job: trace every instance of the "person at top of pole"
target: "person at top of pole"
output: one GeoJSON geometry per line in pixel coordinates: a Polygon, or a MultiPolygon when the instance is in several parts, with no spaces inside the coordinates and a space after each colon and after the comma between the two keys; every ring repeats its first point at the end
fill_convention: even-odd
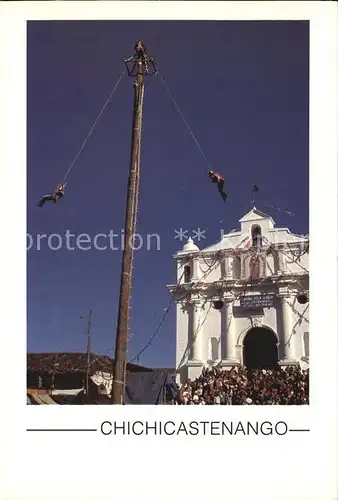
{"type": "Polygon", "coordinates": [[[139,40],[136,44],[134,48],[136,53],[136,56],[139,58],[145,58],[149,57],[147,55],[146,49],[143,43],[139,40]]]}
{"type": "Polygon", "coordinates": [[[138,40],[134,47],[135,52],[134,55],[124,60],[127,65],[127,69],[129,76],[135,76],[135,64],[132,68],[128,67],[128,63],[134,63],[132,64],[142,63],[144,70],[144,74],[153,75],[157,73],[155,63],[153,58],[149,57],[145,46],[141,40],[138,40]]]}
{"type": "Polygon", "coordinates": [[[227,200],[227,195],[224,191],[224,177],[220,174],[211,170],[209,170],[208,173],[208,175],[212,182],[217,184],[218,188],[219,191],[224,202],[227,200]]]}
{"type": "Polygon", "coordinates": [[[43,207],[46,201],[53,201],[53,203],[55,203],[64,196],[65,186],[66,188],[66,183],[61,183],[56,186],[56,191],[52,194],[48,194],[44,196],[39,200],[38,205],[39,207],[43,207]]]}

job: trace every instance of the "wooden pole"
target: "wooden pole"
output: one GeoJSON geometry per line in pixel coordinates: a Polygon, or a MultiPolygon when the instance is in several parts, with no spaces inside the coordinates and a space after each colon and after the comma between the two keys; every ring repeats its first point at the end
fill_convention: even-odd
{"type": "Polygon", "coordinates": [[[132,134],[131,151],[125,219],[125,244],[123,250],[119,302],[114,365],[113,371],[112,404],[124,404],[126,373],[128,339],[130,323],[130,306],[133,264],[133,240],[136,229],[140,172],[140,149],[142,129],[144,86],[144,75],[149,74],[155,74],[156,70],[152,59],[148,57],[142,42],[138,42],[135,47],[135,55],[125,61],[129,75],[134,78],[134,101],[132,134]]]}

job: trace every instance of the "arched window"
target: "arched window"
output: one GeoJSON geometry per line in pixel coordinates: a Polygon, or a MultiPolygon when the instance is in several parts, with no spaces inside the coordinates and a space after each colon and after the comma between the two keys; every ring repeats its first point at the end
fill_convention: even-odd
{"type": "Polygon", "coordinates": [[[309,358],[309,332],[304,332],[303,338],[304,348],[304,356],[307,358],[309,358]]]}
{"type": "Polygon", "coordinates": [[[210,340],[210,360],[215,361],[217,361],[219,358],[219,343],[217,338],[216,337],[212,337],[210,340]]]}
{"type": "Polygon", "coordinates": [[[191,279],[191,269],[189,265],[185,265],[187,266],[184,266],[184,283],[190,283],[191,279]]]}
{"type": "Polygon", "coordinates": [[[261,232],[261,227],[257,225],[255,225],[251,227],[252,246],[258,248],[261,246],[262,235],[261,232]]]}

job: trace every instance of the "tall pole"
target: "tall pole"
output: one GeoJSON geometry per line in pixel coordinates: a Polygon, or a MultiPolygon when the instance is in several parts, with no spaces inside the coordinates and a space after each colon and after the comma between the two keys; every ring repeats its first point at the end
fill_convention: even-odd
{"type": "Polygon", "coordinates": [[[91,323],[92,317],[92,309],[90,309],[89,312],[88,320],[87,335],[87,352],[86,350],[87,356],[86,377],[86,395],[88,398],[89,390],[89,376],[91,359],[91,331],[92,321],[91,323]]]}
{"type": "Polygon", "coordinates": [[[130,321],[130,304],[132,280],[133,250],[133,242],[136,226],[140,172],[140,147],[142,128],[142,120],[144,89],[144,76],[157,73],[153,60],[149,58],[142,42],[138,42],[135,47],[135,55],[125,61],[129,76],[133,77],[134,93],[134,101],[132,135],[131,151],[125,220],[125,242],[123,251],[118,314],[113,375],[112,398],[112,404],[124,404],[128,340],[130,321]]]}

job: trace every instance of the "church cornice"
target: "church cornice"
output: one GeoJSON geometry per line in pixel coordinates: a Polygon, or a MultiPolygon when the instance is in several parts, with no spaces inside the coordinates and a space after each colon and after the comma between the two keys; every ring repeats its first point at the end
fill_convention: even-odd
{"type": "Polygon", "coordinates": [[[276,287],[289,286],[297,287],[299,280],[303,278],[304,286],[306,287],[309,277],[308,273],[291,273],[293,274],[274,275],[265,277],[257,281],[253,281],[242,279],[227,279],[210,282],[201,282],[185,284],[172,284],[167,286],[168,290],[172,293],[176,300],[180,300],[186,296],[198,293],[202,294],[204,296],[212,296],[216,294],[223,293],[230,290],[235,293],[239,293],[244,289],[253,291],[254,290],[258,291],[264,287],[269,287],[275,289],[276,287]]]}
{"type": "Polygon", "coordinates": [[[273,251],[279,251],[288,252],[294,250],[304,249],[304,253],[308,253],[308,241],[304,239],[304,240],[293,242],[287,242],[267,243],[258,248],[255,248],[251,246],[247,246],[240,247],[210,250],[204,250],[192,252],[174,254],[173,258],[177,261],[182,261],[182,262],[197,258],[214,259],[212,260],[221,259],[227,257],[234,257],[252,253],[264,254],[273,251]],[[303,248],[306,244],[307,248],[303,248]]]}

